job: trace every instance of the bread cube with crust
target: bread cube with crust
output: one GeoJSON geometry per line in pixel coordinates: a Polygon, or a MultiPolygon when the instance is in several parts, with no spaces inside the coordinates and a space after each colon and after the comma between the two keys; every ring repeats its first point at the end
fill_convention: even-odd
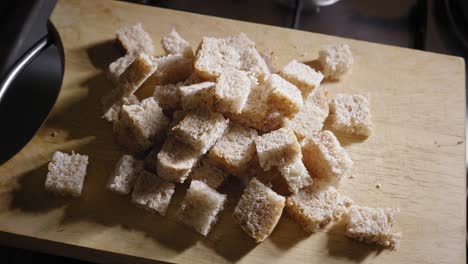
{"type": "Polygon", "coordinates": [[[369,98],[367,96],[357,95],[337,94],[330,103],[330,122],[331,128],[335,131],[347,134],[369,137],[372,133],[372,127],[369,98]]]}
{"type": "Polygon", "coordinates": [[[173,28],[170,33],[162,38],[161,43],[163,47],[164,50],[169,54],[181,54],[185,57],[189,58],[193,58],[194,54],[192,49],[189,43],[179,35],[179,33],[173,28]]]}
{"type": "Polygon", "coordinates": [[[316,71],[309,66],[296,60],[293,60],[284,67],[279,74],[284,78],[298,87],[301,91],[304,98],[307,98],[312,91],[319,86],[324,77],[322,73],[316,71]]]}
{"type": "Polygon", "coordinates": [[[139,89],[142,84],[155,72],[158,66],[155,62],[151,57],[144,53],[138,53],[132,63],[123,71],[119,78],[119,86],[120,94],[122,97],[131,95],[132,94],[139,89]]]}
{"type": "Polygon", "coordinates": [[[107,183],[106,188],[118,194],[124,195],[129,194],[132,190],[134,186],[135,181],[140,174],[143,169],[143,161],[137,159],[130,155],[123,155],[116,164],[113,172],[109,178],[107,183]]]}
{"type": "Polygon", "coordinates": [[[293,193],[297,193],[301,189],[312,185],[313,181],[302,160],[302,154],[300,157],[293,161],[287,164],[283,165],[278,168],[281,175],[284,178],[289,191],[293,193]]]}
{"type": "Polygon", "coordinates": [[[180,91],[182,108],[185,110],[190,110],[203,108],[208,109],[213,109],[214,93],[215,83],[211,82],[203,82],[201,83],[195,84],[187,86],[181,86],[179,89],[180,91]]]}
{"type": "Polygon", "coordinates": [[[173,111],[181,108],[180,87],[184,84],[181,82],[174,84],[159,85],[155,86],[153,96],[160,106],[163,110],[169,111],[173,111]]]}
{"type": "Polygon", "coordinates": [[[192,171],[188,177],[192,180],[197,180],[203,182],[213,189],[217,189],[224,181],[229,175],[226,171],[216,165],[208,158],[204,156],[198,163],[192,171]]]}
{"type": "Polygon", "coordinates": [[[128,54],[132,54],[143,53],[147,54],[151,56],[154,51],[154,47],[153,42],[151,38],[148,33],[144,30],[141,23],[136,23],[138,24],[123,27],[117,30],[116,35],[117,40],[126,52],[128,54]]]}
{"type": "Polygon", "coordinates": [[[331,79],[339,79],[351,70],[354,60],[353,56],[350,49],[350,46],[346,44],[336,44],[324,46],[319,52],[319,56],[318,60],[320,61],[322,67],[322,71],[326,78],[331,79]]]}
{"type": "Polygon", "coordinates": [[[296,113],[300,111],[303,105],[303,99],[301,93],[296,86],[292,84],[276,74],[271,74],[266,81],[266,85],[268,92],[267,101],[270,111],[276,111],[281,113],[285,116],[290,117],[294,116],[296,113]]]}
{"type": "Polygon", "coordinates": [[[241,113],[246,103],[251,90],[252,82],[251,80],[245,71],[235,70],[228,70],[221,73],[217,80],[217,82],[214,91],[216,109],[221,112],[241,113]]]}

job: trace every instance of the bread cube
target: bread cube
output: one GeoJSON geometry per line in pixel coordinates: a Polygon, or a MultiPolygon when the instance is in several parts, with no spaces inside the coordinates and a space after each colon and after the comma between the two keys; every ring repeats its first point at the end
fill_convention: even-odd
{"type": "Polygon", "coordinates": [[[178,215],[180,221],[185,224],[192,227],[203,236],[207,236],[212,226],[216,223],[219,212],[223,209],[226,199],[226,195],[218,193],[217,191],[211,188],[203,182],[197,180],[193,180],[190,185],[190,186],[182,203],[178,215]]]}
{"type": "Polygon", "coordinates": [[[113,123],[113,128],[114,138],[116,142],[119,146],[123,147],[125,151],[132,154],[139,155],[145,152],[149,146],[147,144],[141,145],[134,133],[132,128],[123,120],[118,120],[113,123]]]}
{"type": "Polygon", "coordinates": [[[229,175],[229,174],[222,169],[217,166],[206,157],[201,159],[192,171],[189,176],[190,180],[195,180],[203,182],[213,189],[217,189],[224,181],[229,175]]]}
{"type": "Polygon", "coordinates": [[[281,166],[292,162],[296,160],[300,157],[301,151],[301,147],[293,131],[289,128],[281,128],[274,131],[260,136],[255,139],[256,148],[260,164],[263,169],[268,171],[273,166],[281,166]]]}
{"type": "Polygon", "coordinates": [[[376,243],[388,248],[397,248],[401,237],[401,233],[395,233],[391,231],[392,227],[395,222],[397,217],[400,212],[400,208],[369,208],[369,207],[353,205],[349,208],[347,220],[346,233],[347,236],[367,243],[376,243]]]}
{"type": "Polygon", "coordinates": [[[224,118],[221,114],[208,111],[194,111],[187,114],[181,122],[171,129],[176,138],[181,141],[186,143],[191,146],[202,154],[205,154],[216,142],[223,134],[228,126],[229,120],[224,118]]]}
{"type": "Polygon", "coordinates": [[[268,114],[268,106],[266,102],[266,94],[267,94],[265,86],[260,85],[252,87],[249,95],[245,105],[240,114],[234,113],[228,113],[229,119],[239,123],[245,126],[254,128],[258,130],[263,130],[265,124],[265,120],[268,114]]]}
{"type": "Polygon", "coordinates": [[[176,110],[181,108],[180,88],[183,84],[184,83],[180,82],[176,84],[171,84],[161,85],[155,86],[153,96],[155,100],[160,106],[163,110],[170,111],[176,110]]]}
{"type": "Polygon", "coordinates": [[[169,54],[180,54],[188,58],[193,58],[194,54],[192,49],[190,45],[186,40],[181,37],[175,29],[172,29],[170,33],[162,38],[161,44],[162,44],[164,50],[169,54]]]}
{"type": "Polygon", "coordinates": [[[306,167],[313,176],[328,182],[334,186],[338,187],[342,178],[346,175],[351,168],[353,163],[347,152],[345,150],[340,144],[332,132],[326,130],[320,132],[303,142],[302,150],[304,163],[306,167]]]}
{"type": "Polygon", "coordinates": [[[195,84],[188,86],[184,86],[180,87],[180,91],[182,108],[187,111],[187,110],[191,110],[201,108],[212,109],[213,107],[214,93],[215,83],[211,82],[204,82],[195,84]]]}
{"type": "Polygon", "coordinates": [[[341,194],[333,187],[319,182],[312,187],[302,189],[297,193],[287,198],[286,203],[286,209],[288,213],[294,220],[300,224],[305,231],[310,232],[315,232],[333,220],[337,220],[347,209],[351,205],[353,201],[347,197],[341,194]]]}
{"type": "Polygon", "coordinates": [[[249,96],[252,83],[249,77],[246,72],[238,70],[227,70],[229,71],[222,72],[218,78],[214,91],[215,100],[216,104],[216,109],[221,112],[241,113],[241,112],[245,105],[249,96]]]}
{"type": "Polygon", "coordinates": [[[115,84],[118,84],[119,79],[122,74],[134,60],[136,55],[132,54],[128,54],[124,56],[111,63],[109,66],[107,74],[108,78],[115,84]]]}
{"type": "Polygon", "coordinates": [[[140,103],[139,102],[138,98],[132,94],[128,96],[123,97],[119,97],[119,93],[118,89],[113,89],[108,95],[104,96],[102,100],[104,111],[103,118],[109,122],[114,122],[118,121],[120,112],[123,105],[128,105],[140,103]]]}
{"type": "Polygon", "coordinates": [[[184,86],[188,86],[190,85],[204,82],[205,80],[199,76],[198,76],[196,72],[192,72],[190,76],[185,80],[184,85],[184,86]]]}
{"type": "Polygon", "coordinates": [[[137,23],[137,24],[130,26],[123,27],[116,31],[116,36],[117,40],[126,52],[128,54],[146,53],[151,56],[154,52],[154,48],[152,40],[148,33],[144,30],[141,23],[137,23]]]}
{"type": "Polygon", "coordinates": [[[261,56],[265,62],[271,74],[272,73],[276,73],[278,72],[276,63],[275,62],[275,57],[272,55],[274,54],[273,51],[269,50],[270,51],[265,51],[260,53],[261,56]]]}
{"type": "Polygon", "coordinates": [[[190,146],[177,140],[171,135],[167,137],[161,150],[157,156],[157,161],[156,165],[157,171],[158,176],[166,180],[181,183],[185,181],[192,169],[200,158],[201,154],[190,146]]]}
{"type": "Polygon", "coordinates": [[[151,57],[144,53],[138,53],[132,63],[123,71],[119,78],[119,88],[122,96],[127,96],[132,94],[139,89],[142,85],[156,70],[159,67],[151,57]]]}
{"type": "Polygon", "coordinates": [[[132,195],[132,202],[150,211],[154,211],[159,213],[160,215],[165,216],[168,206],[175,191],[175,184],[171,182],[163,180],[156,175],[147,171],[142,170],[136,181],[132,195]]]}
{"type": "Polygon", "coordinates": [[[312,185],[313,181],[302,160],[302,154],[300,157],[292,162],[281,166],[278,168],[281,175],[285,180],[289,191],[293,193],[297,193],[301,189],[308,186],[312,185]]]}
{"type": "Polygon", "coordinates": [[[165,132],[169,124],[169,121],[163,113],[162,110],[154,99],[153,97],[142,100],[140,104],[126,105],[122,106],[121,115],[122,122],[128,124],[136,138],[137,142],[145,149],[149,149],[153,145],[161,142],[164,138],[165,132]]]}
{"type": "Polygon", "coordinates": [[[143,162],[134,158],[133,156],[129,155],[123,155],[117,163],[113,172],[109,178],[107,183],[106,188],[116,193],[120,194],[125,195],[130,193],[134,185],[135,181],[140,174],[143,169],[143,162]]]}
{"type": "Polygon", "coordinates": [[[63,196],[68,196],[77,197],[81,195],[88,164],[88,156],[72,152],[71,155],[57,151],[53,155],[48,167],[48,171],[45,183],[45,189],[47,190],[63,196]]]}
{"type": "Polygon", "coordinates": [[[291,128],[294,132],[296,136],[300,141],[307,137],[310,137],[322,130],[325,121],[327,117],[329,112],[329,108],[327,96],[328,91],[324,88],[318,88],[305,99],[303,108],[292,118],[282,118],[282,126],[291,128]]]}
{"type": "Polygon", "coordinates": [[[335,131],[347,134],[363,136],[367,137],[371,135],[372,131],[372,126],[370,108],[369,98],[361,95],[357,95],[337,94],[330,103],[330,122],[331,128],[335,131]]]}
{"type": "Polygon", "coordinates": [[[208,155],[210,160],[229,172],[234,174],[242,172],[254,157],[256,152],[255,145],[255,139],[258,135],[254,129],[244,127],[234,123],[231,125],[228,130],[211,149],[208,155]]]}
{"type": "Polygon", "coordinates": [[[272,110],[280,112],[284,115],[290,117],[294,116],[298,112],[299,112],[303,105],[303,101],[301,93],[296,86],[285,80],[276,74],[272,74],[266,81],[266,85],[268,92],[267,102],[270,110],[272,110]]]}
{"type": "Polygon", "coordinates": [[[276,226],[282,214],[285,202],[285,198],[277,194],[269,188],[256,179],[254,177],[245,189],[243,194],[234,210],[234,218],[244,231],[257,242],[261,242],[267,238],[272,232],[276,226]]]}
{"type": "Polygon", "coordinates": [[[293,60],[284,67],[279,74],[285,79],[297,86],[301,91],[304,98],[307,98],[312,91],[319,86],[324,77],[322,73],[316,71],[309,66],[305,64],[301,63],[296,60],[293,60]]]}
{"type": "Polygon", "coordinates": [[[331,79],[339,79],[351,70],[352,65],[354,61],[349,45],[345,44],[337,44],[333,45],[324,46],[319,52],[319,56],[318,60],[320,61],[322,67],[322,71],[326,78],[331,79]]]}

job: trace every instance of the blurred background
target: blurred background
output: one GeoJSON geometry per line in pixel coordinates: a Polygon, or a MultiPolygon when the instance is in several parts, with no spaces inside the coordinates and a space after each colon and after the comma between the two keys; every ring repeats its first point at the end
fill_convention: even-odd
{"type": "MultiPolygon", "coordinates": [[[[398,0],[386,1],[364,0],[130,0],[130,2],[227,18],[296,29],[398,46],[463,57],[468,59],[468,0],[398,0]]],[[[86,263],[81,261],[6,247],[0,247],[0,258],[3,263],[29,263],[47,261],[73,263],[86,263]]]]}

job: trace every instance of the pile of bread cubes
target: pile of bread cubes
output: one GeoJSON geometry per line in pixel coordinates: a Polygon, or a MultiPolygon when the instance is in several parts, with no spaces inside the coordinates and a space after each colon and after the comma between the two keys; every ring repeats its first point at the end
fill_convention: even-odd
{"type": "MultiPolygon", "coordinates": [[[[162,45],[167,54],[163,56],[153,57],[154,48],[152,40],[140,23],[119,29],[115,37],[126,52],[125,56],[109,64],[108,75],[116,88],[103,99],[104,111],[103,118],[112,123],[115,140],[126,152],[117,163],[106,187],[117,194],[130,195],[135,204],[164,216],[177,186],[183,184],[189,185],[186,195],[178,208],[177,217],[179,221],[191,227],[202,235],[207,236],[229,196],[216,191],[229,176],[237,177],[245,189],[233,212],[234,219],[251,238],[258,242],[265,240],[273,231],[285,208],[288,214],[308,232],[315,232],[343,215],[347,224],[346,236],[392,249],[398,245],[401,235],[391,230],[399,212],[399,208],[371,208],[354,204],[351,199],[336,190],[353,165],[351,158],[331,131],[322,129],[327,118],[333,132],[369,137],[372,131],[369,97],[360,95],[337,94],[329,103],[326,89],[320,86],[324,78],[339,80],[351,70],[353,59],[349,46],[345,44],[325,46],[317,55],[322,68],[318,71],[303,63],[293,60],[278,72],[269,54],[259,54],[253,41],[244,34],[222,38],[204,37],[196,51],[174,30],[162,38],[162,45]]],[[[80,196],[85,178],[88,156],[56,152],[52,157],[45,185],[47,189],[63,195],[80,196]]]]}

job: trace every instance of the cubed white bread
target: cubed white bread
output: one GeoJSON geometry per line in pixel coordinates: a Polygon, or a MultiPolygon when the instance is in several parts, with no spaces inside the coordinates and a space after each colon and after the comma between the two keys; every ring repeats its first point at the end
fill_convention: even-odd
{"type": "Polygon", "coordinates": [[[241,113],[247,101],[251,89],[252,83],[249,77],[245,71],[235,70],[228,70],[221,73],[217,80],[217,82],[214,91],[214,95],[215,99],[216,109],[221,112],[241,113]]]}
{"type": "Polygon", "coordinates": [[[310,232],[315,232],[333,220],[337,220],[347,209],[354,202],[346,196],[340,194],[333,186],[321,183],[316,183],[314,186],[302,189],[297,193],[287,198],[286,203],[286,209],[288,213],[294,220],[300,224],[305,231],[310,232]]]}
{"type": "Polygon", "coordinates": [[[372,127],[369,98],[367,96],[357,95],[337,94],[330,103],[330,126],[334,131],[353,135],[365,136],[367,137],[371,135],[373,129],[372,127]]]}
{"type": "Polygon", "coordinates": [[[45,189],[47,190],[63,196],[68,196],[77,197],[81,195],[88,165],[88,156],[72,152],[71,155],[57,151],[53,155],[48,167],[48,171],[45,183],[45,189]]]}
{"type": "Polygon", "coordinates": [[[119,79],[122,74],[134,60],[136,55],[132,54],[128,54],[122,57],[121,57],[115,61],[110,64],[108,70],[107,75],[110,81],[111,80],[114,84],[118,84],[119,79]]]}
{"type": "Polygon", "coordinates": [[[276,226],[282,214],[285,203],[285,198],[277,194],[269,188],[256,179],[254,177],[245,189],[243,194],[234,210],[234,218],[244,231],[257,242],[261,242],[267,238],[272,232],[276,226]]]}
{"type": "Polygon", "coordinates": [[[122,97],[118,97],[119,93],[118,89],[113,89],[108,95],[104,96],[102,101],[103,105],[104,113],[102,117],[109,122],[114,122],[118,120],[121,109],[123,105],[128,105],[140,103],[139,102],[138,98],[132,94],[128,96],[122,97]]]}
{"type": "Polygon", "coordinates": [[[183,86],[183,82],[180,82],[176,84],[171,84],[161,85],[155,86],[153,96],[163,110],[170,111],[176,110],[181,108],[180,87],[183,86]]]}
{"type": "Polygon", "coordinates": [[[191,146],[202,154],[205,154],[216,142],[224,133],[228,126],[229,120],[224,118],[223,115],[209,111],[194,111],[187,114],[181,122],[172,128],[172,132],[178,140],[191,146]]]}
{"type": "Polygon", "coordinates": [[[301,147],[293,131],[289,128],[281,128],[271,132],[258,137],[255,139],[256,149],[258,157],[260,164],[263,169],[268,171],[273,166],[281,166],[292,162],[299,158],[301,153],[301,147]]]}
{"type": "Polygon", "coordinates": [[[349,208],[347,220],[346,233],[347,236],[367,243],[376,243],[388,248],[392,248],[393,249],[398,247],[401,237],[401,233],[392,232],[392,228],[400,212],[400,208],[369,208],[369,207],[353,205],[349,208]]]}
{"type": "Polygon", "coordinates": [[[189,176],[190,179],[204,182],[206,184],[211,188],[216,189],[220,186],[229,175],[225,170],[221,169],[206,157],[203,157],[198,163],[192,171],[189,176]]]}
{"type": "Polygon", "coordinates": [[[320,61],[322,67],[322,71],[326,78],[333,79],[339,79],[351,70],[354,60],[353,56],[350,49],[350,46],[346,44],[337,44],[333,45],[328,45],[323,47],[319,52],[319,56],[318,60],[320,61]]]}
{"type": "Polygon", "coordinates": [[[295,85],[301,90],[302,94],[305,98],[316,88],[320,85],[321,81],[324,79],[324,75],[321,73],[316,71],[309,66],[303,63],[298,62],[297,60],[293,60],[284,67],[279,74],[284,78],[295,85]]]}
{"type": "Polygon", "coordinates": [[[201,156],[199,151],[195,150],[190,146],[177,140],[171,135],[167,137],[161,150],[157,156],[157,162],[156,166],[157,170],[157,174],[162,178],[170,181],[182,183],[188,176],[190,172],[197,162],[201,156]]]}
{"type": "Polygon", "coordinates": [[[198,75],[205,79],[214,81],[223,71],[233,69],[241,70],[249,72],[249,74],[259,79],[264,79],[265,76],[269,74],[268,66],[255,48],[255,43],[249,39],[245,34],[242,33],[237,36],[233,36],[225,38],[204,37],[196,56],[194,67],[198,75]]]}
{"type": "Polygon", "coordinates": [[[270,111],[274,111],[279,112],[288,117],[292,117],[302,109],[303,103],[303,99],[301,93],[297,87],[276,74],[271,74],[265,83],[268,91],[267,102],[270,111]]]}
{"type": "Polygon", "coordinates": [[[308,186],[312,185],[313,181],[302,160],[302,154],[300,157],[293,161],[289,163],[278,167],[279,171],[281,175],[285,180],[289,191],[293,193],[297,193],[301,189],[308,186]]]}
{"type": "Polygon", "coordinates": [[[148,33],[144,30],[141,23],[136,24],[131,26],[126,26],[121,28],[117,30],[116,35],[117,40],[126,52],[129,54],[145,53],[151,56],[154,51],[154,47],[153,42],[151,38],[148,33]]]}
{"type": "Polygon", "coordinates": [[[239,173],[245,170],[249,163],[254,157],[256,152],[255,145],[255,140],[259,134],[254,129],[248,128],[232,122],[228,130],[211,149],[208,155],[210,160],[217,164],[222,168],[231,173],[239,173]]]}
{"type": "Polygon", "coordinates": [[[260,85],[256,86],[253,86],[251,90],[246,103],[240,114],[234,113],[228,113],[229,119],[239,123],[245,126],[254,128],[258,130],[263,130],[265,124],[265,120],[268,114],[268,106],[266,100],[266,89],[264,85],[260,85]]]}
{"type": "Polygon", "coordinates": [[[122,121],[129,125],[138,142],[144,149],[148,149],[153,145],[161,142],[164,138],[167,127],[168,129],[169,121],[162,111],[157,102],[152,97],[142,100],[141,103],[130,105],[122,105],[121,116],[122,121]]]}
{"type": "Polygon", "coordinates": [[[346,151],[341,145],[333,133],[327,130],[318,133],[310,138],[306,138],[302,147],[303,159],[306,167],[312,175],[312,176],[328,182],[334,186],[338,187],[342,179],[352,167],[353,163],[350,157],[346,151]]]}
{"type": "Polygon", "coordinates": [[[204,82],[200,83],[187,86],[182,86],[179,88],[180,92],[182,109],[189,110],[201,108],[211,109],[213,108],[215,83],[211,82],[204,82]]]}
{"type": "Polygon", "coordinates": [[[158,85],[164,85],[174,83],[183,82],[192,74],[193,70],[193,59],[187,58],[180,54],[170,54],[168,55],[154,58],[154,62],[155,62],[158,68],[141,86],[140,90],[149,94],[154,93],[154,88],[158,85]]]}
{"type": "Polygon", "coordinates": [[[143,161],[137,159],[130,155],[123,155],[116,164],[114,170],[110,176],[106,185],[106,188],[116,193],[124,195],[128,194],[132,191],[135,181],[140,174],[143,168],[143,161]]]}
{"type": "Polygon", "coordinates": [[[119,88],[122,96],[127,96],[132,94],[139,89],[142,84],[155,72],[158,67],[153,58],[144,53],[138,53],[132,63],[126,68],[119,78],[119,88]]]}
{"type": "Polygon", "coordinates": [[[148,210],[157,212],[161,215],[165,215],[170,202],[173,195],[175,191],[175,184],[160,178],[156,175],[148,171],[142,170],[136,181],[132,195],[132,202],[148,210]]]}
{"type": "Polygon", "coordinates": [[[189,43],[179,35],[179,33],[173,28],[170,33],[162,38],[161,43],[163,47],[164,50],[169,54],[180,54],[188,58],[193,58],[194,54],[192,49],[189,43]]]}
{"type": "Polygon", "coordinates": [[[217,191],[211,188],[202,181],[193,180],[191,183],[189,188],[179,210],[178,217],[181,222],[192,227],[203,236],[207,236],[211,228],[217,221],[219,212],[223,209],[226,199],[226,195],[218,193],[217,191]]]}
{"type": "Polygon", "coordinates": [[[327,117],[329,112],[329,108],[327,96],[328,91],[324,88],[318,88],[307,97],[304,101],[304,105],[300,111],[294,117],[290,118],[283,118],[281,126],[286,127],[290,127],[295,133],[298,140],[303,140],[304,138],[312,136],[322,130],[325,121],[327,117]]]}

